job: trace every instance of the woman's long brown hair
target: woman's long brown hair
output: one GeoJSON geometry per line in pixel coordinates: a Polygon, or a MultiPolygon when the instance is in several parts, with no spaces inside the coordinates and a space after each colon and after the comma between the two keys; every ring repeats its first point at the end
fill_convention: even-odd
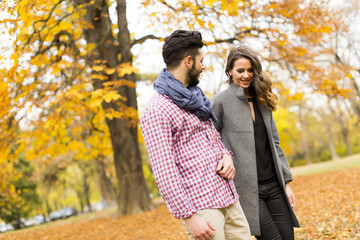
{"type": "Polygon", "coordinates": [[[272,110],[272,111],[276,110],[278,98],[272,91],[272,82],[266,73],[262,71],[262,66],[257,53],[252,49],[246,46],[240,46],[231,50],[228,56],[227,61],[225,72],[228,78],[227,83],[232,83],[233,81],[232,77],[230,76],[229,72],[234,66],[234,62],[238,59],[243,57],[249,59],[254,71],[254,75],[250,87],[250,91],[255,91],[255,95],[264,106],[272,110]]]}

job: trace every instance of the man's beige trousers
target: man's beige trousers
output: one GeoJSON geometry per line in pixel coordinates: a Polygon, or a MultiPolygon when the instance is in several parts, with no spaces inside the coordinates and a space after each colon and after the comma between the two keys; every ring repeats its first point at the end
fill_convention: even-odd
{"type": "MultiPolygon", "coordinates": [[[[252,240],[251,236],[249,226],[244,213],[238,200],[236,203],[229,206],[229,207],[218,209],[207,209],[198,211],[197,214],[209,222],[216,229],[215,234],[213,240],[252,240]]],[[[189,236],[189,240],[194,240],[187,228],[185,223],[182,219],[182,221],[185,227],[185,231],[189,236]]]]}

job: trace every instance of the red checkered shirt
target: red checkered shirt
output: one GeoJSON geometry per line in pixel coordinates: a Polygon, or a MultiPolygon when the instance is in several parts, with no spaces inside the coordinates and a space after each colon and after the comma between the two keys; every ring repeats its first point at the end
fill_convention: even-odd
{"type": "Polygon", "coordinates": [[[154,175],[158,188],[168,207],[172,213],[176,218],[186,218],[203,209],[220,208],[226,207],[236,202],[239,198],[232,180],[227,180],[223,178],[216,173],[216,168],[219,161],[225,153],[232,156],[232,153],[228,151],[220,140],[220,136],[214,127],[211,120],[201,120],[193,114],[177,106],[168,97],[156,93],[149,102],[140,119],[141,127],[144,139],[154,175]]]}

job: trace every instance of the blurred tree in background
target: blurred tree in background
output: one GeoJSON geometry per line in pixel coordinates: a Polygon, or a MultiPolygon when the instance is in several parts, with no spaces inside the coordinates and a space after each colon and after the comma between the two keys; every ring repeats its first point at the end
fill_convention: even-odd
{"type": "MultiPolygon", "coordinates": [[[[26,153],[26,159],[36,162],[40,172],[53,162],[67,168],[73,159],[80,161],[91,161],[103,161],[104,157],[113,154],[116,174],[118,214],[131,214],[151,209],[152,207],[143,173],[138,142],[137,120],[138,120],[134,69],[132,65],[131,43],[127,25],[125,0],[111,2],[103,1],[3,1],[1,6],[6,6],[10,20],[5,19],[7,34],[11,36],[12,47],[11,56],[7,60],[12,65],[1,70],[2,81],[6,84],[10,103],[9,111],[5,112],[2,127],[13,131],[10,125],[22,121],[24,128],[22,132],[12,138],[21,145],[21,149],[26,153]],[[111,22],[109,8],[117,4],[117,26],[111,22]]],[[[88,203],[88,187],[83,180],[85,198],[88,203]]],[[[3,159],[10,159],[6,154],[3,159]]],[[[83,171],[85,181],[87,174],[83,171]]],[[[103,179],[102,183],[110,184],[103,179]]],[[[103,173],[98,176],[106,177],[103,173]]]]}
{"type": "MultiPolygon", "coordinates": [[[[248,45],[259,51],[266,70],[271,76],[274,82],[274,87],[280,98],[280,106],[289,110],[287,115],[274,113],[277,120],[285,126],[279,126],[287,132],[280,132],[282,144],[286,145],[286,152],[293,164],[301,164],[340,158],[335,146],[342,146],[342,156],[355,152],[359,152],[358,140],[360,136],[349,129],[359,129],[359,125],[354,125],[354,120],[358,122],[360,118],[359,111],[360,101],[359,60],[359,35],[356,30],[360,19],[358,1],[349,0],[339,3],[330,0],[312,1],[291,0],[277,1],[256,1],[238,0],[234,1],[198,0],[185,0],[181,1],[163,0],[143,0],[147,12],[152,20],[150,27],[155,26],[160,22],[170,31],[177,28],[201,29],[203,35],[207,42],[208,55],[217,61],[222,62],[221,67],[225,66],[226,55],[229,49],[235,46],[243,44],[248,45]],[[310,129],[319,122],[320,127],[310,129]],[[326,151],[318,151],[325,145],[326,151]]],[[[220,87],[215,87],[215,91],[219,91],[220,87]]],[[[214,70],[213,63],[209,70],[214,70]]],[[[219,81],[211,79],[220,85],[219,81]]]]}
{"type": "Polygon", "coordinates": [[[17,197],[11,201],[7,201],[6,197],[0,196],[1,202],[4,202],[4,205],[0,206],[0,218],[7,222],[12,224],[16,230],[22,227],[22,223],[21,219],[29,216],[32,211],[38,207],[40,203],[38,195],[36,191],[37,183],[32,179],[33,173],[34,168],[30,164],[27,160],[26,162],[24,158],[20,157],[18,161],[14,164],[14,168],[20,172],[21,172],[22,176],[18,178],[11,183],[15,188],[15,192],[17,193],[17,197]]]}

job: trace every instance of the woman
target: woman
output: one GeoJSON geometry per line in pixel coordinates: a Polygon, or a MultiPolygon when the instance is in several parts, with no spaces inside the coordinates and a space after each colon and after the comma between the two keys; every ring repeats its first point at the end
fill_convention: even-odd
{"type": "Polygon", "coordinates": [[[293,178],[285,155],[279,144],[279,134],[271,112],[276,109],[277,97],[271,90],[271,81],[262,70],[261,64],[256,52],[249,47],[241,46],[230,51],[225,71],[228,78],[229,88],[213,97],[212,102],[212,107],[219,121],[214,125],[220,133],[225,146],[234,153],[234,162],[236,173],[234,181],[240,198],[240,202],[249,223],[252,235],[261,240],[274,239],[290,240],[295,238],[293,227],[300,227],[293,210],[295,206],[295,198],[289,183],[293,178]]]}

